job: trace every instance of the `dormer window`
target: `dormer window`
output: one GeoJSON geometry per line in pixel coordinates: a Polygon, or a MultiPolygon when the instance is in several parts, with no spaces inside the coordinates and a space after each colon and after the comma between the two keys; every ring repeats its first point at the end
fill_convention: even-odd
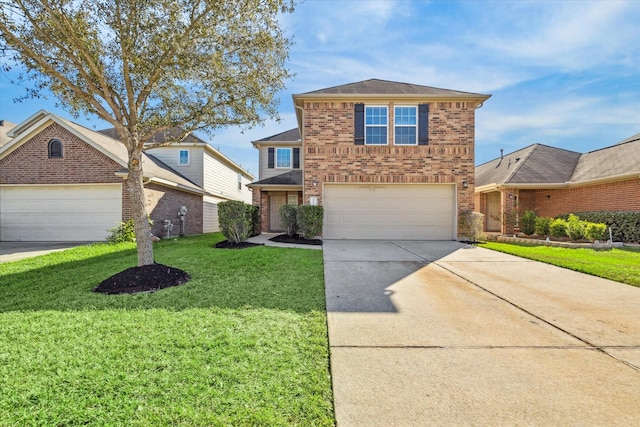
{"type": "Polygon", "coordinates": [[[63,156],[63,149],[61,141],[57,139],[53,139],[49,141],[48,146],[48,157],[51,158],[62,158],[63,156]]]}

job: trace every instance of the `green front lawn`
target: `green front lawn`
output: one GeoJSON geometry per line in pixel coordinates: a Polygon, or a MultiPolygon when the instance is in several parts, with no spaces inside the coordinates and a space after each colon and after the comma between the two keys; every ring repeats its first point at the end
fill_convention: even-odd
{"type": "Polygon", "coordinates": [[[519,256],[524,258],[531,259],[554,265],[635,286],[640,286],[640,250],[628,248],[605,250],[597,250],[580,248],[576,249],[544,246],[532,246],[498,242],[487,242],[480,245],[486,248],[519,256]]]}
{"type": "Polygon", "coordinates": [[[152,293],[106,296],[91,291],[102,280],[137,263],[134,244],[86,246],[0,266],[0,425],[107,425],[111,426],[330,425],[334,423],[329,369],[322,258],[322,251],[260,247],[238,250],[216,249],[212,246],[223,238],[220,233],[161,242],[155,245],[156,262],[189,271],[193,279],[186,284],[152,293]]]}

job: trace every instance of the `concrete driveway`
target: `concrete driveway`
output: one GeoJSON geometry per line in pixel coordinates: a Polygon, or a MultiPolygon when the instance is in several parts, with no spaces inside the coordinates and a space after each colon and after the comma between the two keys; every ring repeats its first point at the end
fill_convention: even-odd
{"type": "Polygon", "coordinates": [[[15,261],[36,256],[67,249],[84,244],[88,244],[88,242],[4,242],[0,242],[0,263],[6,262],[15,261]]]}
{"type": "Polygon", "coordinates": [[[509,425],[636,425],[640,419],[640,289],[544,264],[454,242],[408,242],[334,241],[324,241],[325,276],[332,377],[338,426],[509,425]]]}

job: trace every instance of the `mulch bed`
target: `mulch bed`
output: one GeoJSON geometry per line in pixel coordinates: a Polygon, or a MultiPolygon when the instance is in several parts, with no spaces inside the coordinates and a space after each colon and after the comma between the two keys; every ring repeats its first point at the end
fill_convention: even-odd
{"type": "Polygon", "coordinates": [[[322,245],[322,239],[306,239],[299,235],[295,233],[292,237],[285,234],[282,234],[269,239],[271,241],[282,243],[296,244],[313,245],[322,245]]]}
{"type": "Polygon", "coordinates": [[[189,274],[182,270],[164,265],[160,264],[153,264],[143,266],[130,268],[112,276],[100,283],[93,291],[106,294],[128,294],[142,292],[153,292],[165,288],[180,285],[187,282],[192,278],[189,274]]]}
{"type": "Polygon", "coordinates": [[[242,249],[257,246],[261,246],[264,244],[258,243],[245,242],[235,243],[231,242],[227,240],[223,240],[225,241],[220,242],[215,245],[215,248],[232,249],[242,249]]]}

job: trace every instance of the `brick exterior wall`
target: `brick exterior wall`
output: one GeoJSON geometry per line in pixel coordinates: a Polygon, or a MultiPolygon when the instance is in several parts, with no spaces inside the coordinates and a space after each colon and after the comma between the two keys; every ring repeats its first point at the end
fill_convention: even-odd
{"type": "Polygon", "coordinates": [[[171,220],[174,226],[171,235],[176,237],[180,232],[178,213],[181,206],[187,206],[187,213],[185,217],[185,235],[201,234],[203,231],[203,199],[200,195],[182,192],[175,189],[154,184],[148,184],[145,188],[145,195],[148,213],[153,221],[152,233],[157,236],[165,236],[166,232],[164,228],[164,220],[167,219],[171,220]]]}
{"type": "Polygon", "coordinates": [[[525,209],[533,209],[541,216],[552,217],[561,214],[592,211],[619,211],[640,210],[640,178],[566,189],[542,190],[520,190],[521,198],[525,195],[528,202],[525,209]]]}
{"type": "MultiPolygon", "coordinates": [[[[510,189],[501,191],[504,214],[508,217],[516,208],[519,215],[528,210],[534,210],[539,216],[548,217],[555,217],[562,214],[596,211],[640,211],[640,178],[562,189],[510,189]],[[509,194],[515,196],[510,199],[509,194]]],[[[514,224],[509,221],[503,221],[502,234],[514,234],[514,224]]],[[[480,202],[480,211],[486,214],[486,194],[480,194],[479,198],[480,202]]]]}
{"type": "MultiPolygon", "coordinates": [[[[132,217],[131,201],[124,180],[114,174],[123,168],[116,162],[98,151],[56,123],[53,123],[39,132],[15,150],[0,160],[0,184],[76,184],[115,183],[122,184],[122,220],[126,221],[132,217]],[[59,139],[63,147],[63,157],[49,159],[48,154],[48,144],[51,139],[59,139]]],[[[145,188],[149,212],[154,220],[154,234],[162,225],[162,221],[171,213],[170,219],[176,219],[177,208],[182,205],[187,205],[188,209],[187,235],[202,233],[202,196],[195,195],[156,185],[150,185],[145,188]]]]}
{"type": "Polygon", "coordinates": [[[474,177],[475,173],[474,158],[475,107],[472,103],[458,102],[436,102],[429,105],[429,144],[421,146],[393,146],[393,103],[388,103],[389,124],[388,129],[389,146],[354,145],[354,105],[358,100],[353,102],[304,102],[303,142],[304,158],[304,204],[309,204],[310,196],[318,196],[318,203],[322,205],[322,183],[457,183],[458,213],[474,209],[474,177]],[[468,188],[463,188],[462,181],[467,181],[468,188]]]}

